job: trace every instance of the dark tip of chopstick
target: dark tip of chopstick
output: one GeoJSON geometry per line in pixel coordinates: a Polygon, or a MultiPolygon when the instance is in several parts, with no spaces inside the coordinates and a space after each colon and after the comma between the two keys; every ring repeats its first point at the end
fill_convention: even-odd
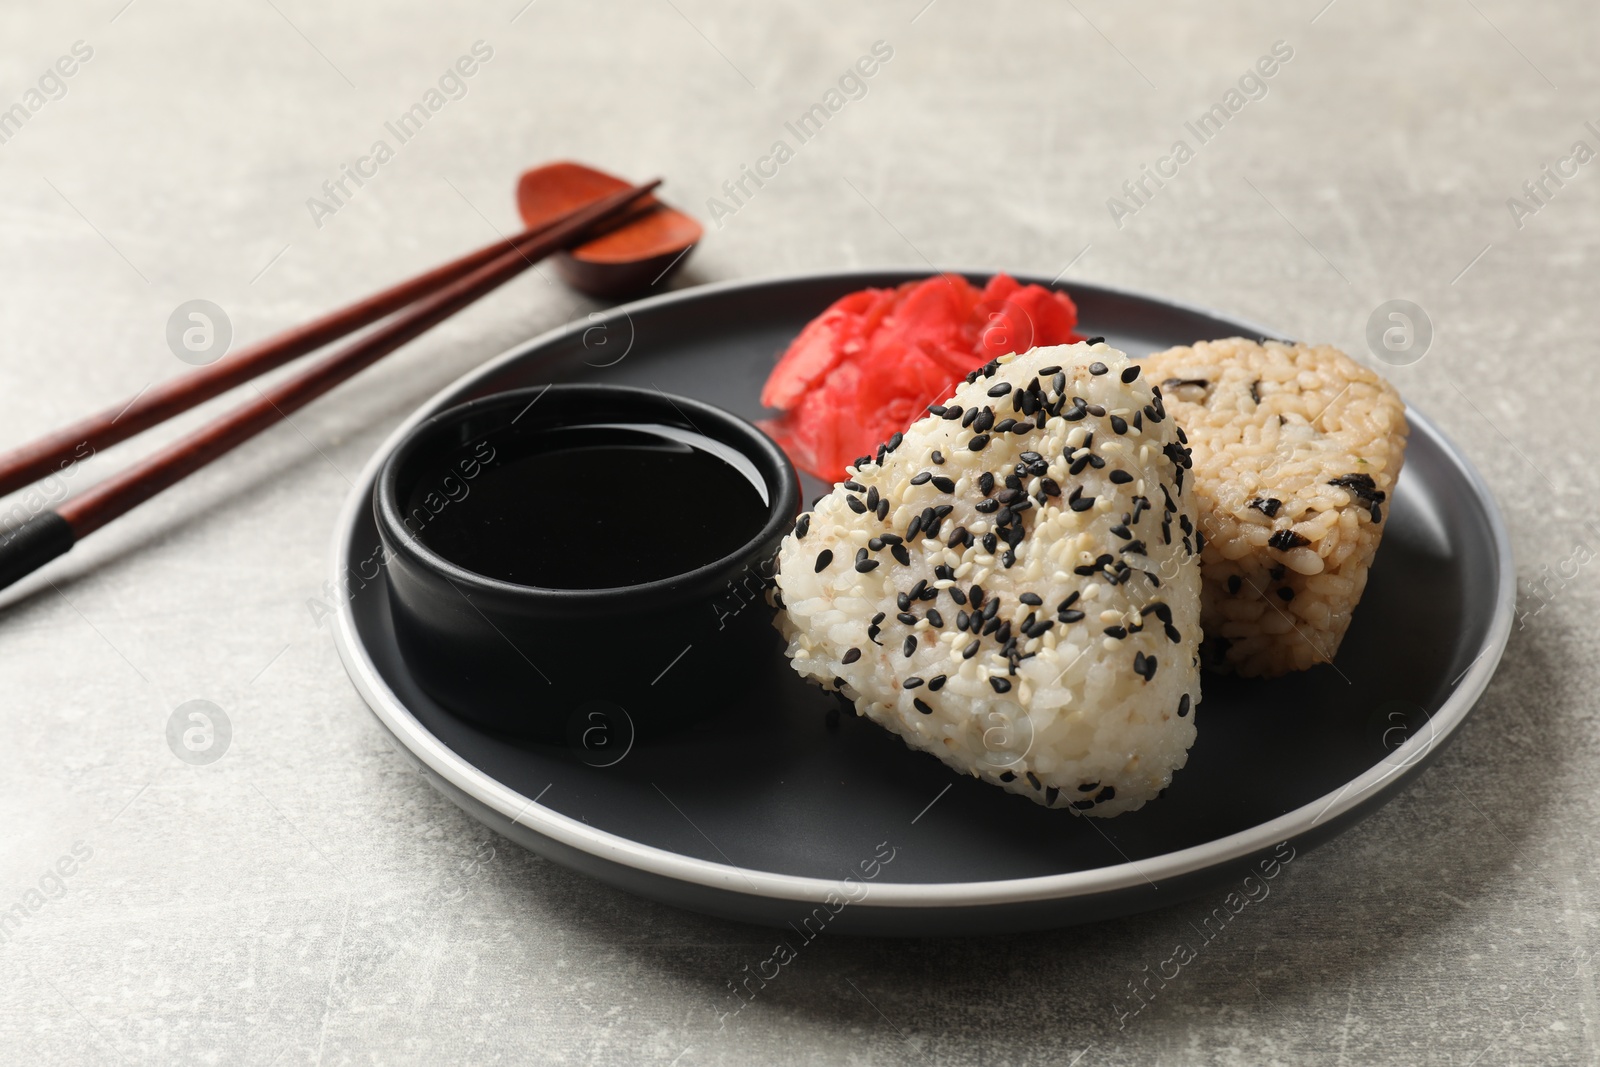
{"type": "Polygon", "coordinates": [[[7,587],[38,568],[69,551],[76,539],[71,527],[64,518],[54,511],[47,511],[34,516],[19,526],[0,537],[0,589],[7,587]]]}

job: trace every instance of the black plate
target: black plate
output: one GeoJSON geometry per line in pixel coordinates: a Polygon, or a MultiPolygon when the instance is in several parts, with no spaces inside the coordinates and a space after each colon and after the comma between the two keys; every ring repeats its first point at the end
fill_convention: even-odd
{"type": "MultiPolygon", "coordinates": [[[[1412,410],[1412,437],[1369,586],[1335,664],[1274,681],[1205,677],[1197,743],[1164,799],[1112,820],[1080,819],[957,775],[863,719],[826,725],[832,700],[790,672],[777,641],[757,684],[734,692],[720,685],[711,657],[673,668],[701,671],[715,721],[673,739],[636,744],[608,767],[627,740],[619,736],[607,752],[507,741],[444,713],[416,687],[396,650],[383,581],[353,581],[337,627],[340,651],[359,690],[400,747],[450,797],[482,821],[540,853],[634,892],[709,913],[781,926],[810,916],[836,930],[900,934],[984,932],[1062,925],[1169,904],[1241,875],[1285,841],[1300,851],[1336,833],[1386,800],[1427,762],[1470,710],[1497,665],[1511,622],[1514,580],[1504,522],[1478,474],[1430,422],[1412,410]]],[[[335,573],[370,574],[377,537],[368,504],[375,467],[409,426],[450,405],[488,393],[547,381],[590,380],[647,386],[697,397],[752,419],[762,416],[758,395],[775,358],[808,320],[845,292],[920,276],[881,270],[706,286],[643,301],[534,340],[461,380],[425,404],[380,450],[355,488],[336,531],[335,573]]],[[[1207,337],[1273,335],[1249,323],[1143,296],[1069,282],[1084,330],[1136,356],[1207,337]]],[[[807,500],[825,487],[807,483],[807,500]]]]}

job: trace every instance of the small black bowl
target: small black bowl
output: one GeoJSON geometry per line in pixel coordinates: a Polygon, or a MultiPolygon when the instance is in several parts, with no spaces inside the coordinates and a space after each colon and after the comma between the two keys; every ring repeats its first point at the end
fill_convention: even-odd
{"type": "MultiPolygon", "coordinates": [[[[778,545],[799,511],[799,477],[781,449],[748,422],[706,403],[657,391],[587,384],[567,384],[497,393],[447,410],[416,427],[383,464],[374,489],[373,505],[385,556],[394,626],[401,650],[422,686],[448,709],[485,727],[542,740],[572,739],[588,718],[613,726],[620,706],[631,729],[643,735],[692,721],[701,715],[705,691],[739,684],[741,673],[770,654],[777,640],[765,595],[778,545]],[[766,499],[764,520],[756,510],[742,545],[720,558],[651,580],[598,588],[559,588],[496,579],[466,568],[428,544],[427,524],[471,494],[473,481],[537,439],[531,436],[576,428],[591,436],[598,424],[628,435],[628,426],[671,427],[732,450],[754,467],[743,474],[766,499]]],[[[548,501],[550,523],[565,523],[571,515],[559,484],[527,485],[536,509],[548,501]]],[[[652,524],[672,516],[636,515],[639,537],[651,537],[652,524]]],[[[716,501],[688,494],[683,508],[715,507],[716,501]]],[[[594,477],[625,479],[626,471],[578,471],[594,477]]]]}

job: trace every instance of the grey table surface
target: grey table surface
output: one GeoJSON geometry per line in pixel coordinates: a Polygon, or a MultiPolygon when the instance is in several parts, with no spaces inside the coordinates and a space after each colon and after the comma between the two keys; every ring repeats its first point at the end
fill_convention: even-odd
{"type": "MultiPolygon", "coordinates": [[[[16,442],[185,371],[165,339],[174,308],[201,297],[225,309],[237,341],[265,336],[511,230],[513,177],[528,164],[572,156],[636,177],[664,173],[677,202],[716,224],[676,285],[845,266],[986,266],[1130,286],[1222,309],[1371,358],[1366,324],[1386,299],[1414,300],[1434,325],[1431,346],[1383,368],[1477,463],[1507,510],[1524,591],[1504,665],[1454,745],[1399,798],[1342,838],[1298,859],[1206,952],[1144,1000],[1133,992],[1210,907],[1205,900],[1103,925],[1009,938],[903,941],[821,938],[737,1016],[726,983],[771,951],[771,935],[627,897],[495,838],[440,797],[393,752],[346,679],[320,611],[333,520],[355,474],[398,420],[437,388],[519,340],[585,315],[593,306],[533,272],[95,537],[0,600],[0,1060],[22,1063],[1366,1063],[1600,1063],[1596,893],[1599,547],[1592,414],[1574,402],[1598,387],[1593,319],[1600,213],[1599,7],[1490,0],[1000,4],[929,0],[731,5],[692,0],[586,5],[560,0],[318,4],[305,0],[74,0],[0,8],[0,108],[22,107],[0,147],[0,427],[16,442]],[[221,759],[195,766],[169,747],[168,719],[188,700],[212,701],[232,725],[221,759]],[[894,53],[804,145],[783,126],[820,101],[878,40],[894,53]],[[385,130],[478,43],[491,53],[404,145],[385,130]],[[1203,143],[1185,126],[1220,102],[1277,42],[1293,56],[1239,95],[1223,129],[1203,143]],[[721,189],[784,139],[795,150],[769,182],[735,202],[721,189]],[[321,190],[382,138],[394,154],[335,204],[321,190]],[[1176,175],[1131,196],[1147,165],[1176,175]],[[1162,164],[1182,138],[1193,158],[1162,164]]],[[[71,469],[47,490],[73,492],[217,410],[224,401],[71,469]]]]}

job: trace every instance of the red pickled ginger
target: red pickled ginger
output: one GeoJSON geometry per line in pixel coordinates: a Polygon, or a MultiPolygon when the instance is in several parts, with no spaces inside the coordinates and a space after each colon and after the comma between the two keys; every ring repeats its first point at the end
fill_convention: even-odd
{"type": "Polygon", "coordinates": [[[1077,308],[1068,295],[997,274],[980,290],[958,275],[943,275],[889,289],[867,289],[844,296],[809,323],[788,348],[767,379],[761,395],[762,404],[782,413],[760,425],[784,448],[796,466],[832,483],[843,479],[850,464],[914,422],[928,406],[950,395],[967,374],[999,356],[1043,346],[1076,343],[1077,308]]]}

